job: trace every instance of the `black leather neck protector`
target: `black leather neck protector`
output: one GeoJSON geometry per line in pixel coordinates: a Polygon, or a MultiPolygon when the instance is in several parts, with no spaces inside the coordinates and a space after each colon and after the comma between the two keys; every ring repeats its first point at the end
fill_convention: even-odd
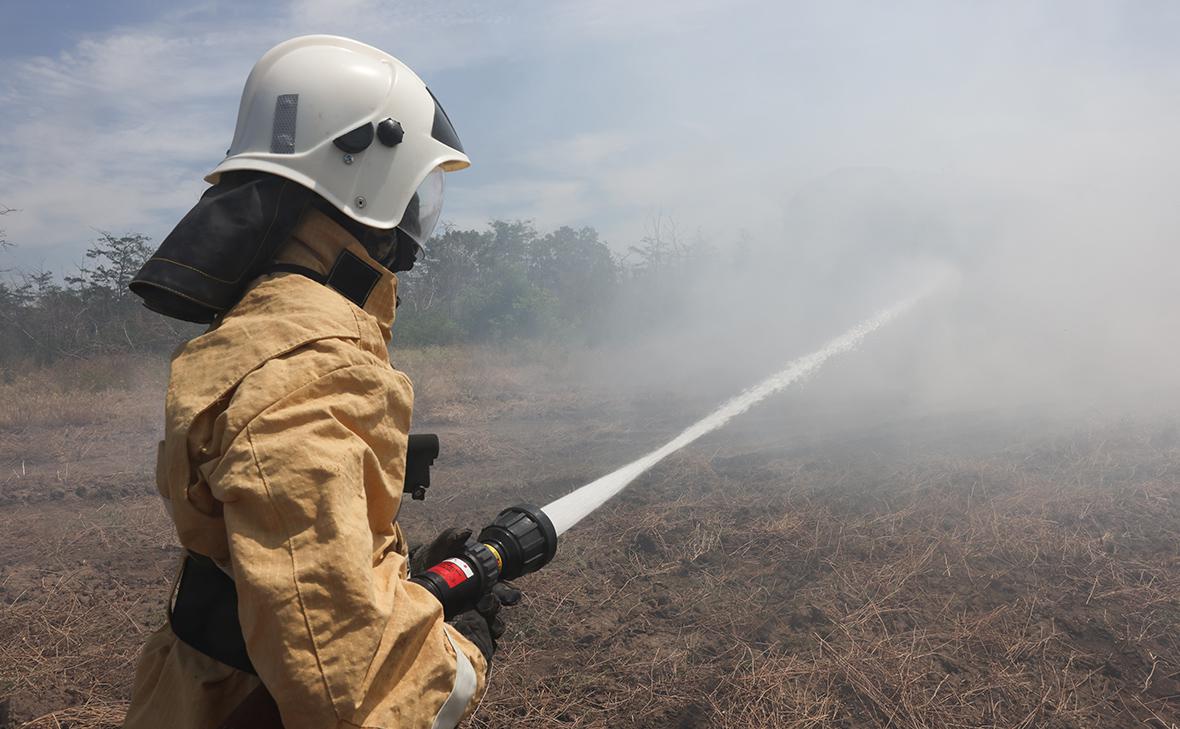
{"type": "Polygon", "coordinates": [[[209,323],[227,310],[241,298],[247,285],[271,263],[280,245],[287,240],[317,195],[299,184],[274,175],[248,171],[224,173],[218,183],[205,191],[200,200],[182,219],[131,281],[129,288],[143,299],[147,307],[164,315],[187,321],[209,323]]]}

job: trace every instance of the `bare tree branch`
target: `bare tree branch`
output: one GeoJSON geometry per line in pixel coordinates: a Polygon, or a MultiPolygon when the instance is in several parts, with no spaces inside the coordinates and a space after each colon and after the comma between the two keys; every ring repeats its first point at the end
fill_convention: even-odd
{"type": "MultiPolygon", "coordinates": [[[[13,246],[13,244],[7,240],[5,231],[0,228],[0,250],[4,250],[13,246]]],[[[0,216],[15,212],[19,212],[16,208],[11,208],[0,203],[0,216]]]]}

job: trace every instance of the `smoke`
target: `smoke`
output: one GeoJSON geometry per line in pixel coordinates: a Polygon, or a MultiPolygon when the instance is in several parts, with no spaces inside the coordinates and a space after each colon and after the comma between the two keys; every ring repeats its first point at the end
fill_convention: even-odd
{"type": "Polygon", "coordinates": [[[761,234],[748,250],[747,266],[725,266],[684,281],[698,296],[673,326],[638,349],[635,360],[615,359],[613,378],[650,387],[709,392],[747,382],[771,370],[773,363],[807,350],[829,332],[921,285],[941,268],[951,267],[961,275],[961,285],[869,345],[863,355],[843,360],[795,399],[815,407],[886,407],[895,415],[1006,410],[1072,418],[1092,411],[1112,416],[1162,413],[1180,390],[1180,346],[1171,335],[1180,323],[1175,281],[1180,259],[1176,244],[1180,221],[1162,192],[1149,184],[997,185],[960,175],[908,173],[880,168],[844,170],[824,176],[785,200],[778,234],[761,234]],[[702,376],[716,381],[717,389],[700,382],[702,376]]]}
{"type": "Polygon", "coordinates": [[[624,311],[617,327],[658,314],[664,325],[627,344],[630,352],[587,359],[586,374],[623,389],[694,393],[703,404],[728,396],[923,283],[931,266],[958,269],[963,286],[818,376],[794,402],[837,405],[889,400],[891,408],[920,412],[1016,407],[1055,412],[1149,408],[1177,392],[1180,348],[1169,334],[1180,324],[1174,290],[1180,255],[1180,207],[1173,201],[1180,177],[1180,45],[1180,4],[1047,0],[989,3],[714,0],[631,2],[475,3],[332,3],[304,0],[289,6],[259,8],[229,22],[219,6],[173,12],[109,28],[86,28],[84,37],[14,61],[0,92],[9,133],[0,142],[0,202],[22,210],[4,221],[15,244],[2,265],[70,271],[94,229],[164,234],[193,201],[232,133],[238,90],[250,66],[270,44],[299,33],[336,31],[386,48],[416,67],[444,102],[476,164],[450,178],[445,217],[459,226],[481,226],[491,217],[534,219],[539,229],[592,224],[621,255],[660,225],[713,250],[668,285],[684,293],[666,311],[624,311]],[[48,141],[43,131],[65,117],[71,128],[48,141]]]}
{"type": "Polygon", "coordinates": [[[882,311],[828,342],[821,349],[791,361],[783,369],[725,402],[721,407],[688,428],[670,442],[646,455],[566,495],[544,507],[544,511],[552,520],[559,535],[565,532],[663,459],[723,426],[755,405],[818,371],[831,358],[855,348],[865,337],[905,313],[925,297],[950,284],[955,278],[945,271],[933,278],[915,294],[882,311]]]}
{"type": "Polygon", "coordinates": [[[744,29],[743,63],[721,59],[735,86],[725,89],[727,123],[711,122],[708,128],[740,130],[714,145],[695,175],[678,168],[667,173],[670,188],[696,185],[703,193],[684,192],[694,210],[674,206],[679,228],[718,247],[718,259],[683,279],[694,298],[677,324],[611,365],[611,379],[712,396],[773,371],[775,363],[810,349],[830,333],[921,283],[925,266],[948,265],[962,273],[962,287],[866,345],[863,354],[836,362],[792,401],[799,408],[846,407],[856,416],[1009,410],[1056,416],[1159,414],[1180,390],[1180,346],[1171,335],[1180,323],[1175,283],[1180,262],[1180,209],[1172,201],[1180,172],[1180,150],[1173,133],[1180,118],[1176,51],[1165,38],[1180,25],[1177,9],[1163,4],[1049,3],[975,5],[911,3],[885,6],[837,3],[790,13],[795,22],[744,29]]]}

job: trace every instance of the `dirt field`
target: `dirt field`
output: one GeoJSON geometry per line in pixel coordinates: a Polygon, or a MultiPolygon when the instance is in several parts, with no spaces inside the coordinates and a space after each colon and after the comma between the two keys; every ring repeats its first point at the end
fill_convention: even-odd
{"type": "MultiPolygon", "coordinates": [[[[1180,727],[1180,429],[1175,422],[1083,419],[1062,423],[992,413],[876,420],[852,426],[812,417],[788,393],[663,463],[565,537],[555,562],[521,583],[527,598],[509,613],[510,627],[474,727],[1180,727]]],[[[158,623],[179,551],[153,491],[150,460],[159,424],[165,367],[99,360],[7,379],[0,393],[0,700],[8,700],[13,727],[118,727],[139,644],[158,623]]],[[[710,390],[634,392],[579,380],[578,357],[469,350],[408,352],[397,359],[418,385],[417,431],[439,433],[444,443],[428,502],[406,504],[400,520],[416,540],[457,522],[478,527],[501,508],[524,498],[542,504],[661,444],[731,393],[710,390]]]]}

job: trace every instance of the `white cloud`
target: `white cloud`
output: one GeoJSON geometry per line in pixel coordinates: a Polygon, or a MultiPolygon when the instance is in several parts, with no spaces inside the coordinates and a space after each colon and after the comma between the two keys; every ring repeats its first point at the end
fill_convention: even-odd
{"type": "Polygon", "coordinates": [[[15,65],[5,89],[5,110],[0,113],[6,132],[0,146],[0,198],[22,211],[5,222],[11,239],[26,248],[74,243],[79,250],[94,228],[167,230],[165,226],[194,201],[202,186],[195,172],[217,160],[217,151],[228,144],[227,123],[232,124],[233,110],[225,108],[240,90],[241,60],[251,42],[244,33],[181,33],[179,28],[162,24],[126,30],[86,40],[56,58],[37,57],[15,65]]]}
{"type": "MultiPolygon", "coordinates": [[[[377,20],[363,24],[368,37],[412,26],[401,45],[412,55],[433,55],[413,50],[437,48],[431,23],[456,21],[425,2],[414,8],[359,1],[343,6],[339,3],[301,2],[262,22],[226,22],[216,4],[89,36],[55,57],[37,56],[14,62],[0,87],[0,123],[6,131],[0,141],[0,202],[21,211],[4,220],[8,238],[19,245],[16,256],[28,262],[40,260],[46,249],[65,248],[76,261],[95,228],[115,230],[144,230],[159,238],[196,200],[204,186],[200,176],[218,162],[231,137],[241,86],[250,67],[266,48],[287,37],[319,30],[335,18],[335,25],[356,25],[356,17],[377,20]]],[[[61,268],[67,263],[56,255],[49,265],[61,268]]]]}
{"type": "Polygon", "coordinates": [[[835,167],[873,165],[944,171],[998,181],[1127,179],[1180,166],[1171,136],[1180,119],[1173,50],[1144,48],[1134,37],[1113,37],[1132,11],[1085,3],[1071,15],[1052,3],[1002,4],[1002,10],[917,2],[882,8],[862,3],[787,3],[710,0],[617,0],[483,3],[459,0],[301,0],[285,5],[209,3],[173,11],[141,23],[94,32],[60,55],[11,61],[0,84],[0,203],[22,209],[3,222],[22,255],[41,246],[66,246],[79,253],[94,227],[164,234],[200,193],[200,175],[217,162],[231,136],[241,84],[255,59],[274,42],[304,32],[331,32],[355,36],[399,55],[430,79],[437,73],[472,99],[461,129],[503,118],[483,138],[519,146],[473,184],[457,177],[444,215],[458,223],[502,216],[532,217],[542,224],[596,224],[625,245],[657,214],[676,216],[685,230],[702,226],[723,236],[735,227],[773,227],[793,189],[835,167]],[[573,114],[550,106],[545,89],[583,90],[594,105],[573,114]],[[504,115],[500,90],[527,83],[538,104],[504,115]],[[507,68],[532,68],[530,79],[516,79],[507,68]],[[530,124],[525,145],[516,121],[530,124]]]}
{"type": "Polygon", "coordinates": [[[632,0],[594,0],[590,2],[571,2],[549,3],[544,13],[546,25],[555,28],[560,36],[572,32],[582,36],[608,40],[637,39],[647,42],[669,35],[679,35],[707,30],[725,17],[740,13],[765,13],[768,6],[749,0],[646,0],[639,2],[632,0]]]}
{"type": "Polygon", "coordinates": [[[601,166],[615,163],[638,145],[639,141],[626,132],[599,130],[579,133],[526,150],[521,160],[540,170],[568,170],[581,173],[599,171],[601,166]]]}
{"type": "Polygon", "coordinates": [[[494,185],[476,188],[454,186],[448,194],[463,200],[462,208],[446,217],[448,221],[461,226],[480,227],[493,218],[520,219],[532,220],[542,229],[577,223],[591,217],[595,211],[595,197],[586,182],[575,180],[544,180],[533,178],[500,180],[494,185]]]}

